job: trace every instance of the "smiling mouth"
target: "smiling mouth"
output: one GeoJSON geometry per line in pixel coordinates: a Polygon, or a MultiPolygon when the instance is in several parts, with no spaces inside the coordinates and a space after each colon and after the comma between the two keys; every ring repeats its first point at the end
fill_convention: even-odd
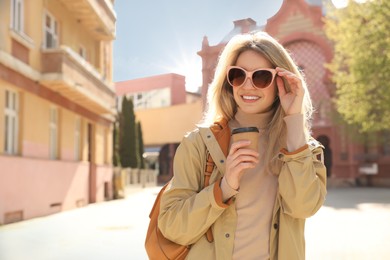
{"type": "Polygon", "coordinates": [[[241,96],[244,101],[248,101],[252,102],[260,99],[260,97],[258,96],[250,96],[244,95],[242,96],[241,96]]]}

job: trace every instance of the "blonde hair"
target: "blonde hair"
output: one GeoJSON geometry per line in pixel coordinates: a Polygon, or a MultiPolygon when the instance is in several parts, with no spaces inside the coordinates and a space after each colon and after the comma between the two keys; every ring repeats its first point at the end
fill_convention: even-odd
{"type": "MultiPolygon", "coordinates": [[[[257,52],[270,61],[274,68],[280,67],[290,71],[301,78],[305,92],[303,103],[304,121],[304,129],[306,137],[309,138],[311,127],[310,123],[313,110],[311,99],[303,76],[285,48],[273,38],[264,32],[253,32],[255,33],[241,34],[233,37],[226,46],[220,56],[215,72],[214,78],[208,89],[207,102],[206,109],[202,125],[210,125],[223,118],[229,120],[233,119],[237,110],[237,106],[234,100],[232,88],[226,80],[227,67],[231,65],[235,65],[239,55],[246,50],[252,50],[257,52]]],[[[286,115],[280,104],[280,100],[278,98],[274,104],[274,114],[267,132],[268,148],[265,157],[265,162],[270,163],[278,153],[281,148],[286,147],[286,127],[283,119],[286,115]]],[[[290,87],[288,83],[284,81],[286,91],[290,92],[290,87]]],[[[270,164],[270,170],[275,173],[276,169],[270,164]]]]}

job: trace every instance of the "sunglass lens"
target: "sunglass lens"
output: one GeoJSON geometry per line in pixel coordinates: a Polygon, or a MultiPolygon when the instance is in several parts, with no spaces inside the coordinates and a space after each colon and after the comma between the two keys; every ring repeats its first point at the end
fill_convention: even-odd
{"type": "Polygon", "coordinates": [[[230,84],[234,87],[236,87],[241,85],[244,83],[246,76],[246,75],[245,71],[242,70],[237,68],[233,68],[229,70],[228,76],[228,80],[230,84]]]}
{"type": "Polygon", "coordinates": [[[264,70],[255,71],[252,77],[253,84],[258,88],[263,88],[267,87],[271,84],[273,77],[272,73],[270,71],[264,70]]]}

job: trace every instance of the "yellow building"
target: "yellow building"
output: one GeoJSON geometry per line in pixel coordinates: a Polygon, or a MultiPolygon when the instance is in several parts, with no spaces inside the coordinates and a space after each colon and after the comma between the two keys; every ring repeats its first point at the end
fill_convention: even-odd
{"type": "Polygon", "coordinates": [[[112,42],[115,37],[115,28],[116,16],[113,6],[113,0],[38,0],[34,1],[18,0],[1,0],[0,5],[0,165],[0,224],[4,224],[82,206],[91,203],[112,198],[112,126],[115,110],[115,96],[112,78],[112,42]]]}

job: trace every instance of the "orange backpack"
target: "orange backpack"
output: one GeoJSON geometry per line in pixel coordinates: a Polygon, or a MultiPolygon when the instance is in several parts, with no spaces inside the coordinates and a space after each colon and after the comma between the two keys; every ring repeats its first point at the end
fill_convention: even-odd
{"type": "MultiPolygon", "coordinates": [[[[180,245],[173,242],[164,237],[158,227],[158,218],[160,210],[160,203],[161,197],[164,191],[170,182],[166,183],[158,194],[152,209],[149,216],[150,217],[150,221],[145,242],[145,246],[148,256],[150,260],[161,260],[165,259],[172,260],[184,260],[189,252],[191,246],[180,245]]],[[[204,176],[205,179],[204,183],[204,187],[209,186],[209,181],[212,171],[214,167],[214,163],[211,156],[207,151],[207,159],[204,176]]],[[[206,232],[206,236],[209,242],[213,242],[213,237],[212,233],[211,228],[206,232]]]]}

